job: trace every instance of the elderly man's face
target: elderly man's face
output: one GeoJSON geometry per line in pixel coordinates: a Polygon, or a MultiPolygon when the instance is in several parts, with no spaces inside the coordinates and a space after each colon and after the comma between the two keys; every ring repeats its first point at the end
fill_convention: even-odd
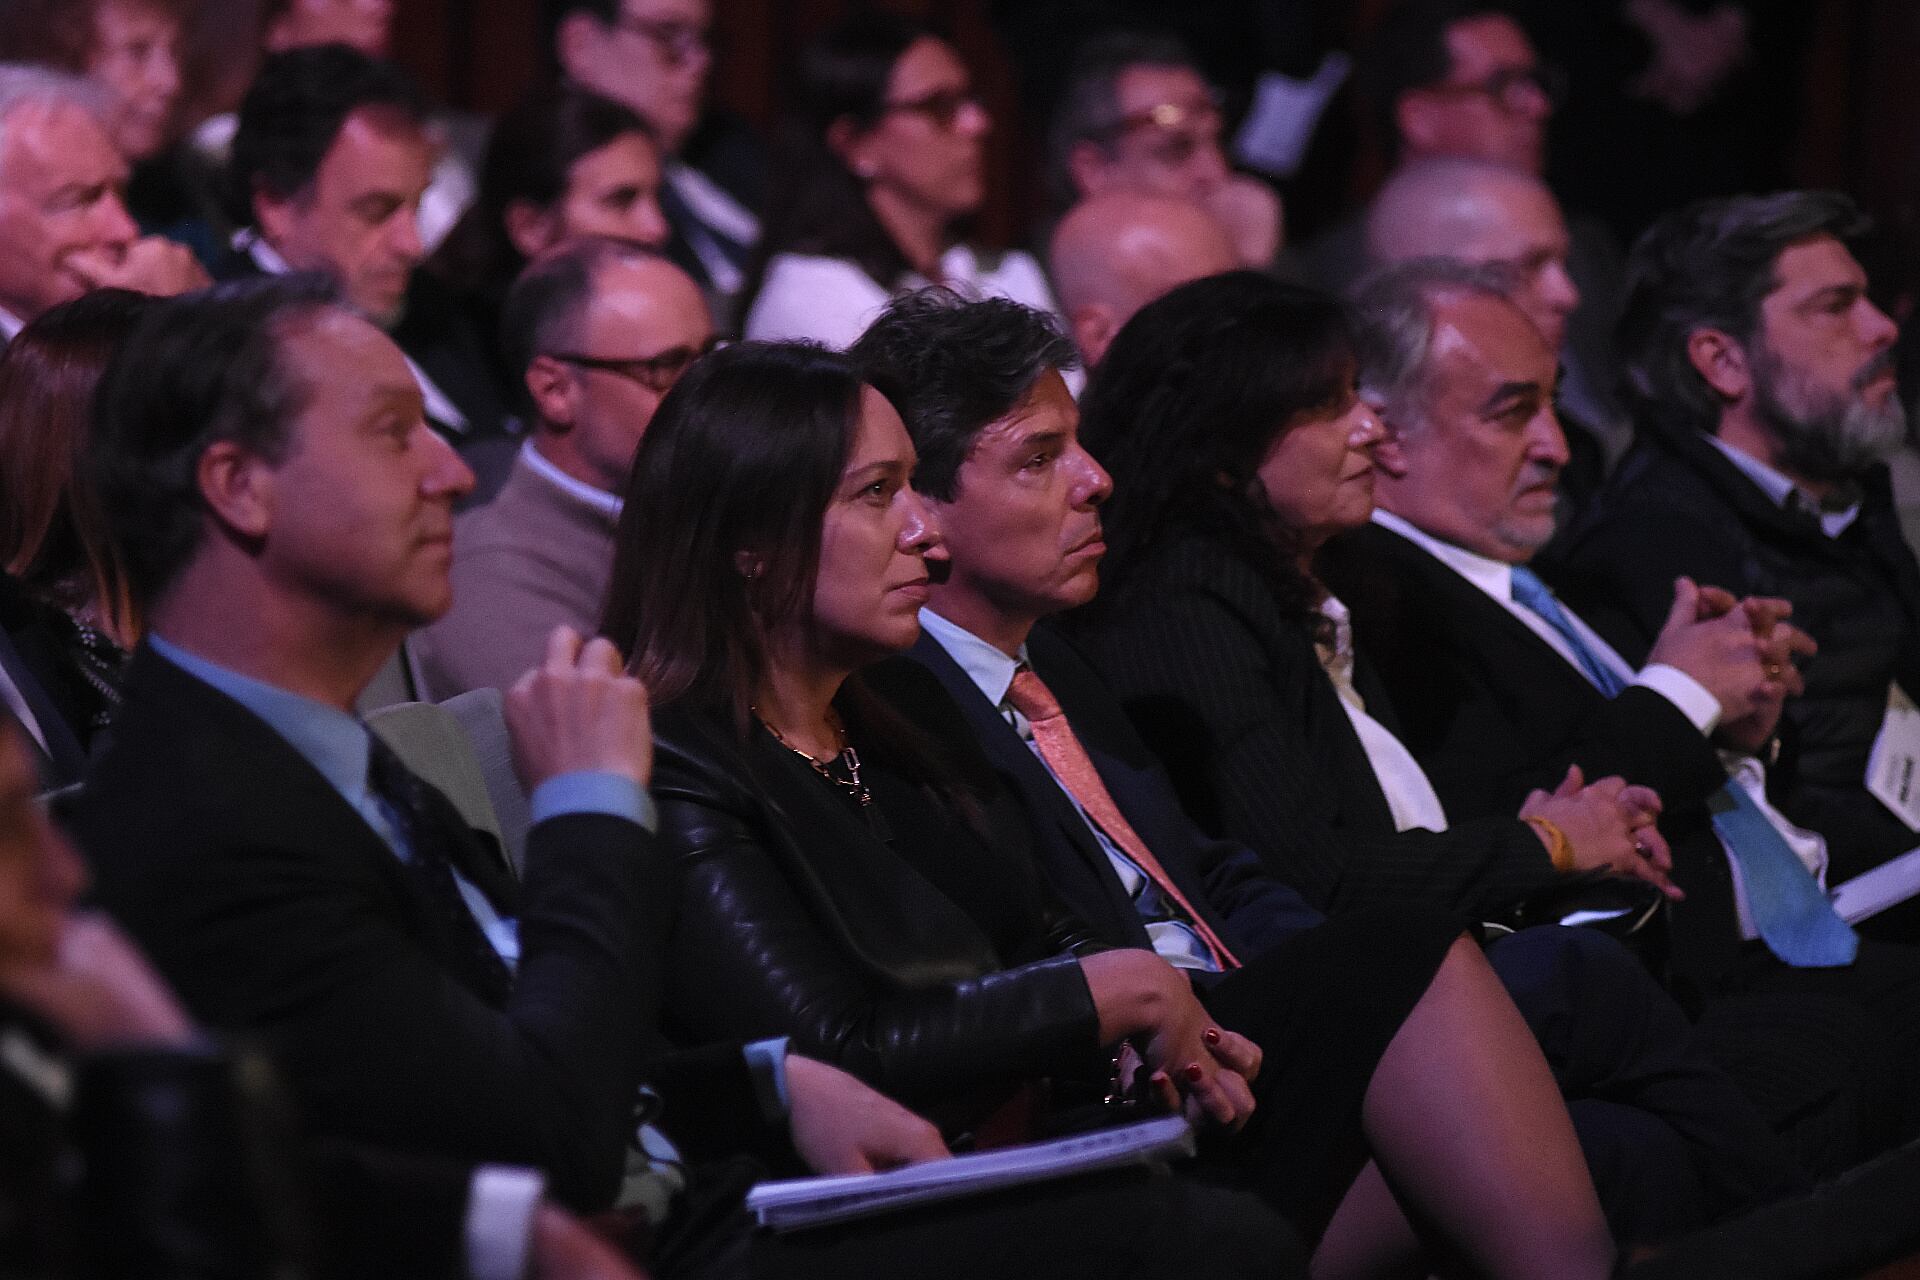
{"type": "Polygon", "coordinates": [[[1439,539],[1503,562],[1524,564],[1554,533],[1555,485],[1569,455],[1551,404],[1557,361],[1536,327],[1512,304],[1486,295],[1468,294],[1442,300],[1436,307],[1425,386],[1415,391],[1418,405],[1394,407],[1388,427],[1400,430],[1405,474],[1381,485],[1381,504],[1439,539]]]}
{"type": "Polygon", "coordinates": [[[257,194],[254,205],[263,237],[295,269],[320,271],[336,279],[348,304],[381,327],[392,327],[400,318],[412,273],[424,253],[418,227],[419,204],[431,177],[434,151],[424,133],[409,122],[358,109],[347,116],[306,190],[286,199],[257,194]]]}
{"type": "Polygon", "coordinates": [[[120,198],[128,170],[102,126],[86,111],[77,107],[28,104],[17,107],[0,126],[0,306],[24,321],[88,291],[88,275],[75,267],[90,257],[117,265],[138,233],[120,198]]]}
{"type": "Polygon", "coordinates": [[[1904,437],[1905,417],[1898,395],[1892,360],[1898,326],[1866,297],[1866,274],[1848,250],[1832,236],[1820,235],[1788,247],[1774,263],[1775,288],[1762,300],[1759,338],[1749,346],[1756,407],[1763,421],[1778,435],[1786,459],[1793,468],[1819,479],[1842,479],[1880,458],[1904,437]]]}
{"type": "Polygon", "coordinates": [[[1409,156],[1445,156],[1478,159],[1535,175],[1543,170],[1546,126],[1553,109],[1537,53],[1518,25],[1503,15],[1483,14],[1456,22],[1447,29],[1445,40],[1450,57],[1449,72],[1442,82],[1404,95],[1398,116],[1405,150],[1409,156]]]}

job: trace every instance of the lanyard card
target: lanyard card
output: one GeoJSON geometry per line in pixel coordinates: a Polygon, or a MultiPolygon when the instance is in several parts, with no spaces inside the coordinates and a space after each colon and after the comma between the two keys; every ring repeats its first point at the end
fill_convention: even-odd
{"type": "Polygon", "coordinates": [[[1869,757],[1866,788],[1912,829],[1920,832],[1920,709],[1897,682],[1890,685],[1887,711],[1869,757]]]}

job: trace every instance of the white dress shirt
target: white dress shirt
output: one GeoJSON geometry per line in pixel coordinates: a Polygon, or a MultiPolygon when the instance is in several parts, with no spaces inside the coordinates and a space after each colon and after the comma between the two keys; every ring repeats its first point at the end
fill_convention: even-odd
{"type": "MultiPolygon", "coordinates": [[[[1791,479],[1773,468],[1713,435],[1703,433],[1706,440],[1764,492],[1778,507],[1785,509],[1794,498],[1798,488],[1791,479]]],[[[1830,538],[1837,538],[1858,516],[1860,509],[1858,501],[1838,511],[1823,511],[1818,501],[1801,491],[1798,499],[1808,511],[1815,513],[1822,531],[1830,538]]]]}
{"type": "Polygon", "coordinates": [[[1397,830],[1424,829],[1436,832],[1445,831],[1449,824],[1441,801],[1422,767],[1401,741],[1369,713],[1353,681],[1354,655],[1350,610],[1339,600],[1329,594],[1321,603],[1320,610],[1332,625],[1334,637],[1331,646],[1315,642],[1320,662],[1338,693],[1341,705],[1358,736],[1376,780],[1386,799],[1397,830]]]}

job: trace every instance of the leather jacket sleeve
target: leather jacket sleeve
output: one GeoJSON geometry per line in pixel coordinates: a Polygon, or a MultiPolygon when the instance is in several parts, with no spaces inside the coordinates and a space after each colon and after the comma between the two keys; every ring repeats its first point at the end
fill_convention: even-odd
{"type": "MultiPolygon", "coordinates": [[[[654,780],[664,842],[679,864],[679,901],[667,1005],[679,1031],[692,1040],[789,1035],[796,1051],[835,1063],[910,1104],[967,1093],[997,1091],[1022,1080],[1057,1074],[1086,1074],[1098,1055],[1097,1014],[1076,958],[1064,954],[1005,969],[959,910],[876,839],[871,850],[813,847],[840,834],[795,830],[779,807],[751,787],[740,764],[707,734],[677,732],[671,719],[657,726],[659,757],[654,780]]],[[[1072,921],[1052,920],[1055,941],[1073,942],[1072,921]]]]}

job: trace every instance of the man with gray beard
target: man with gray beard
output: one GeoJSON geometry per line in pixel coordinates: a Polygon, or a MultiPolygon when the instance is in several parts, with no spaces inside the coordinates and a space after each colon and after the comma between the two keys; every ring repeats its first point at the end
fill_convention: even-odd
{"type": "MultiPolygon", "coordinates": [[[[1920,843],[1920,634],[1920,569],[1901,535],[1883,459],[1904,438],[1905,424],[1892,366],[1897,327],[1867,296],[1867,276],[1846,245],[1865,225],[1853,201],[1834,193],[1788,192],[1702,202],[1666,216],[1647,232],[1632,254],[1620,347],[1640,440],[1572,536],[1557,586],[1578,611],[1629,658],[1645,653],[1664,616],[1676,576],[1792,602],[1794,623],[1818,641],[1819,652],[1804,661],[1805,694],[1787,703],[1769,775],[1770,796],[1791,821],[1825,835],[1831,858],[1828,884],[1839,884],[1920,843]]],[[[1919,878],[1891,896],[1908,899],[1862,929],[1909,940],[1920,936],[1919,878]]]]}

